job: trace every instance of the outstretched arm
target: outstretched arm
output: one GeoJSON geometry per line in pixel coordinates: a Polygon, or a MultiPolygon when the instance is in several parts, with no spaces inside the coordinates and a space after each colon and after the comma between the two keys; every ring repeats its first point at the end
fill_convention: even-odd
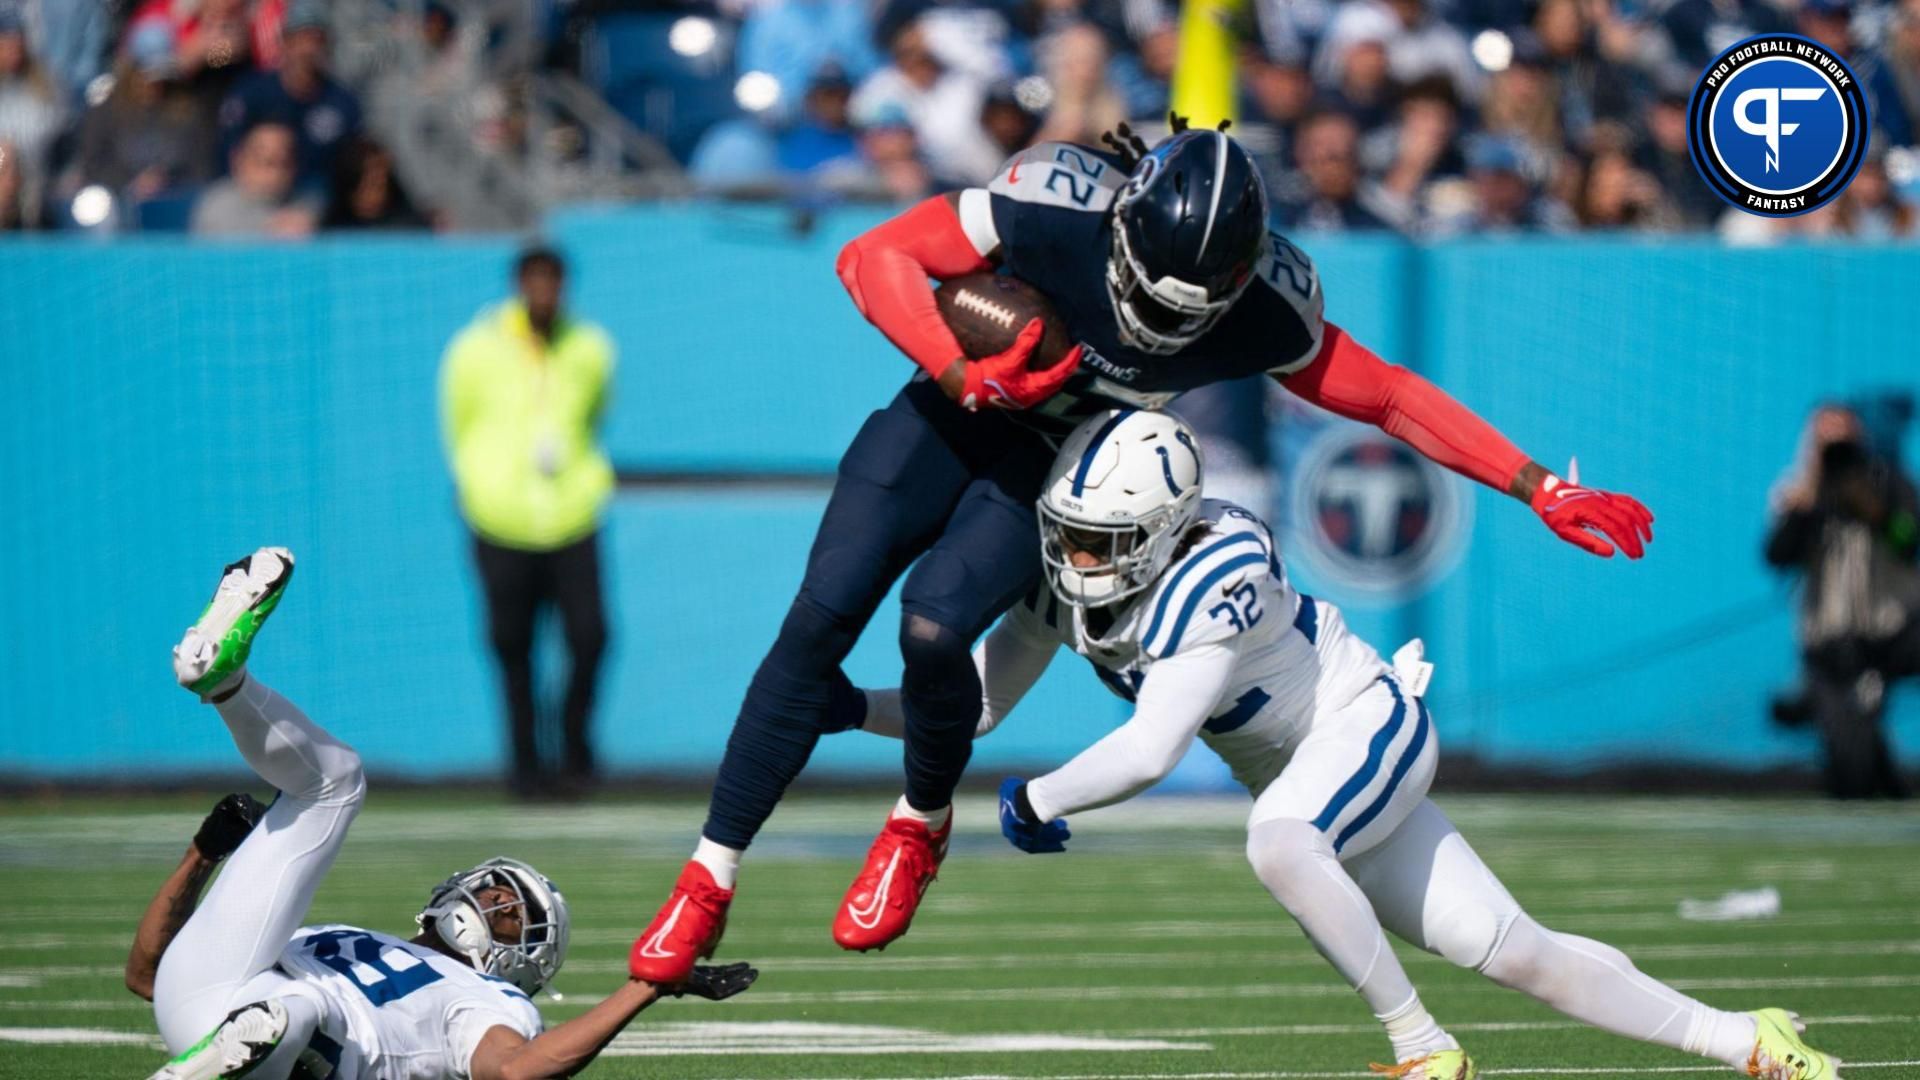
{"type": "Polygon", "coordinates": [[[1303,369],[1275,377],[1294,394],[1339,415],[1378,426],[1441,465],[1529,504],[1559,537],[1601,557],[1610,557],[1616,546],[1631,559],[1640,558],[1651,535],[1652,514],[1633,498],[1579,486],[1576,480],[1563,480],[1532,460],[1492,426],[1417,373],[1387,363],[1334,324],[1327,323],[1318,356],[1303,369]]]}
{"type": "MultiPolygon", "coordinates": [[[[528,1040],[508,1026],[497,1025],[487,1029],[472,1054],[468,1071],[471,1080],[548,1080],[571,1076],[585,1068],[636,1016],[663,995],[655,985],[641,980],[630,980],[585,1013],[528,1040]]],[[[720,1001],[748,988],[759,972],[744,962],[719,967],[695,967],[693,979],[674,991],[720,1001]]]]}
{"type": "Polygon", "coordinates": [[[1058,769],[1024,785],[1021,793],[1034,821],[1045,822],[1058,817],[1123,801],[1160,781],[1176,766],[1227,689],[1238,659],[1237,639],[1198,646],[1152,666],[1140,688],[1132,718],[1058,769]]]}
{"type": "Polygon", "coordinates": [[[1076,347],[1050,368],[1028,372],[1026,363],[1045,331],[1037,318],[1024,327],[1013,346],[996,356],[969,361],[941,314],[928,279],[942,280],[991,269],[990,255],[997,249],[985,190],[973,189],[930,198],[848,242],[838,257],[835,270],[860,313],[937,382],[949,397],[971,409],[986,406],[1022,409],[1042,401],[1060,387],[1078,365],[1080,350],[1076,347]],[[977,223],[970,229],[963,221],[963,211],[977,223]]]}
{"type": "Polygon", "coordinates": [[[558,1025],[529,1041],[507,1026],[493,1026],[482,1038],[470,1060],[469,1075],[472,1080],[543,1080],[571,1075],[588,1065],[621,1030],[660,996],[654,984],[632,979],[580,1016],[558,1025]]]}

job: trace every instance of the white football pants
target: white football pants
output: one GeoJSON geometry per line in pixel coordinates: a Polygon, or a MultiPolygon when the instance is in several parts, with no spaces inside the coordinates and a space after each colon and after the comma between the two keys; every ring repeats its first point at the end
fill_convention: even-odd
{"type": "Polygon", "coordinates": [[[1314,945],[1382,1018],[1404,1011],[1417,996],[1382,930],[1540,1001],[1577,1020],[1612,1033],[1705,1056],[1739,1067],[1754,1043],[1752,1018],[1711,1008],[1641,973],[1624,953],[1600,942],[1543,928],[1528,915],[1437,806],[1423,797],[1393,826],[1391,833],[1358,854],[1336,855],[1332,840],[1340,834],[1296,818],[1268,817],[1250,829],[1248,856],[1264,885],[1296,919],[1314,945]]]}
{"type": "Polygon", "coordinates": [[[364,799],[365,782],[358,754],[308,719],[299,709],[248,673],[239,691],[216,706],[243,758],[280,794],[251,834],[231,856],[197,908],[163,956],[154,982],[154,1009],[159,1031],[171,1052],[178,1053],[207,1035],[235,1008],[271,997],[287,1006],[292,1022],[279,1051],[249,1077],[273,1080],[285,1077],[325,1011],[324,1001],[273,967],[305,917],[312,899],[332,863],[364,799]]]}

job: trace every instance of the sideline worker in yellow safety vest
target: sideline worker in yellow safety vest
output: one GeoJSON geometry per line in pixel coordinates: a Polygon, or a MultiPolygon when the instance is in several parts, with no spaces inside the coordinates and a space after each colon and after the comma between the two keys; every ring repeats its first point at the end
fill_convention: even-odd
{"type": "Polygon", "coordinates": [[[607,642],[598,548],[598,529],[613,486],[613,472],[595,434],[610,394],[615,350],[604,330],[564,311],[565,264],[557,252],[531,247],[515,263],[516,297],[482,310],[452,341],[443,360],[440,385],[442,428],[463,517],[474,535],[474,551],[489,610],[490,641],[499,661],[511,727],[513,786],[523,795],[578,788],[591,778],[594,766],[588,731],[599,664],[607,642]],[[536,615],[549,601],[558,607],[572,661],[561,717],[563,756],[557,770],[542,765],[537,734],[532,661],[536,615]]]}

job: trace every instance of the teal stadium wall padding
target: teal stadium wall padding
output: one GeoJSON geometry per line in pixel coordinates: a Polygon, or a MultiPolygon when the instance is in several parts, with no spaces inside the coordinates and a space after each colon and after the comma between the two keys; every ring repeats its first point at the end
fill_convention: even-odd
{"type": "MultiPolygon", "coordinates": [[[[504,760],[504,736],[465,539],[440,454],[433,398],[440,349],[473,312],[505,290],[511,242],[417,237],[286,246],[32,240],[0,244],[0,469],[9,499],[0,526],[0,775],[141,778],[232,770],[232,750],[218,721],[172,685],[166,650],[203,603],[218,565],[260,543],[287,543],[301,559],[293,591],[259,646],[258,671],[357,746],[375,770],[431,776],[486,773],[504,760]]],[[[1439,668],[1430,697],[1444,746],[1495,762],[1567,769],[1645,760],[1746,769],[1809,759],[1811,740],[1769,727],[1767,698],[1793,677],[1792,597],[1759,562],[1768,488],[1792,454],[1804,413],[1818,399],[1920,384],[1920,249],[1852,246],[1728,249],[1707,241],[1511,240],[1412,246],[1388,239],[1301,237],[1323,272],[1329,314],[1388,356],[1425,372],[1555,468],[1577,452],[1586,481],[1633,491],[1657,512],[1656,543],[1644,563],[1600,562],[1554,540],[1521,505],[1478,491],[1461,554],[1409,595],[1351,598],[1305,563],[1292,568],[1303,586],[1340,605],[1383,653],[1417,632],[1439,668]]],[[[549,226],[575,262],[575,307],[612,330],[622,354],[606,442],[624,470],[825,474],[866,413],[882,404],[911,370],[848,304],[831,271],[834,253],[873,214],[831,213],[800,234],[783,211],[693,206],[573,210],[549,226]]],[[[597,731],[610,768],[710,775],[748,678],[790,601],[825,496],[813,488],[694,486],[622,491],[606,529],[614,648],[606,668],[597,731]]],[[[1062,760],[1125,716],[1077,659],[1062,654],[1029,704],[977,750],[975,771],[1062,760]]],[[[823,742],[817,769],[882,777],[898,771],[898,743],[853,733],[823,742]]],[[[895,611],[890,600],[848,665],[856,682],[891,684],[895,611]]],[[[1895,724],[1905,760],[1920,761],[1920,711],[1903,691],[1895,724]]]]}

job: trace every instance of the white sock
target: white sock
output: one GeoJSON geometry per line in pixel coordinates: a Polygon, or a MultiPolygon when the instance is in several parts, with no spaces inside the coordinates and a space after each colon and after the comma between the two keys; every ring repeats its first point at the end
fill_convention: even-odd
{"type": "Polygon", "coordinates": [[[1436,1051],[1458,1049],[1460,1044],[1443,1030],[1425,1008],[1415,993],[1408,998],[1405,1004],[1389,1013],[1375,1015],[1385,1028],[1391,1041],[1397,1061],[1402,1062],[1421,1057],[1436,1051]]]}
{"type": "Polygon", "coordinates": [[[692,857],[693,861],[700,863],[709,873],[720,888],[730,890],[735,888],[742,851],[725,846],[702,836],[692,857]]]}
{"type": "Polygon", "coordinates": [[[1548,930],[1522,914],[1491,958],[1481,966],[1482,972],[1500,984],[1521,991],[1578,1020],[1618,1035],[1694,1053],[1743,1069],[1757,1033],[1751,1016],[1714,1009],[1639,971],[1625,954],[1606,944],[1578,936],[1548,930]]]}
{"type": "Polygon", "coordinates": [[[890,816],[894,818],[905,818],[919,821],[925,825],[930,832],[937,832],[947,824],[951,814],[951,805],[932,812],[922,812],[912,807],[902,794],[890,816]]]}
{"type": "Polygon", "coordinates": [[[1724,1061],[1737,1069],[1744,1069],[1757,1039],[1757,1022],[1750,1014],[1725,1011],[1701,1005],[1695,1015],[1682,1048],[1709,1058],[1724,1061]]]}

